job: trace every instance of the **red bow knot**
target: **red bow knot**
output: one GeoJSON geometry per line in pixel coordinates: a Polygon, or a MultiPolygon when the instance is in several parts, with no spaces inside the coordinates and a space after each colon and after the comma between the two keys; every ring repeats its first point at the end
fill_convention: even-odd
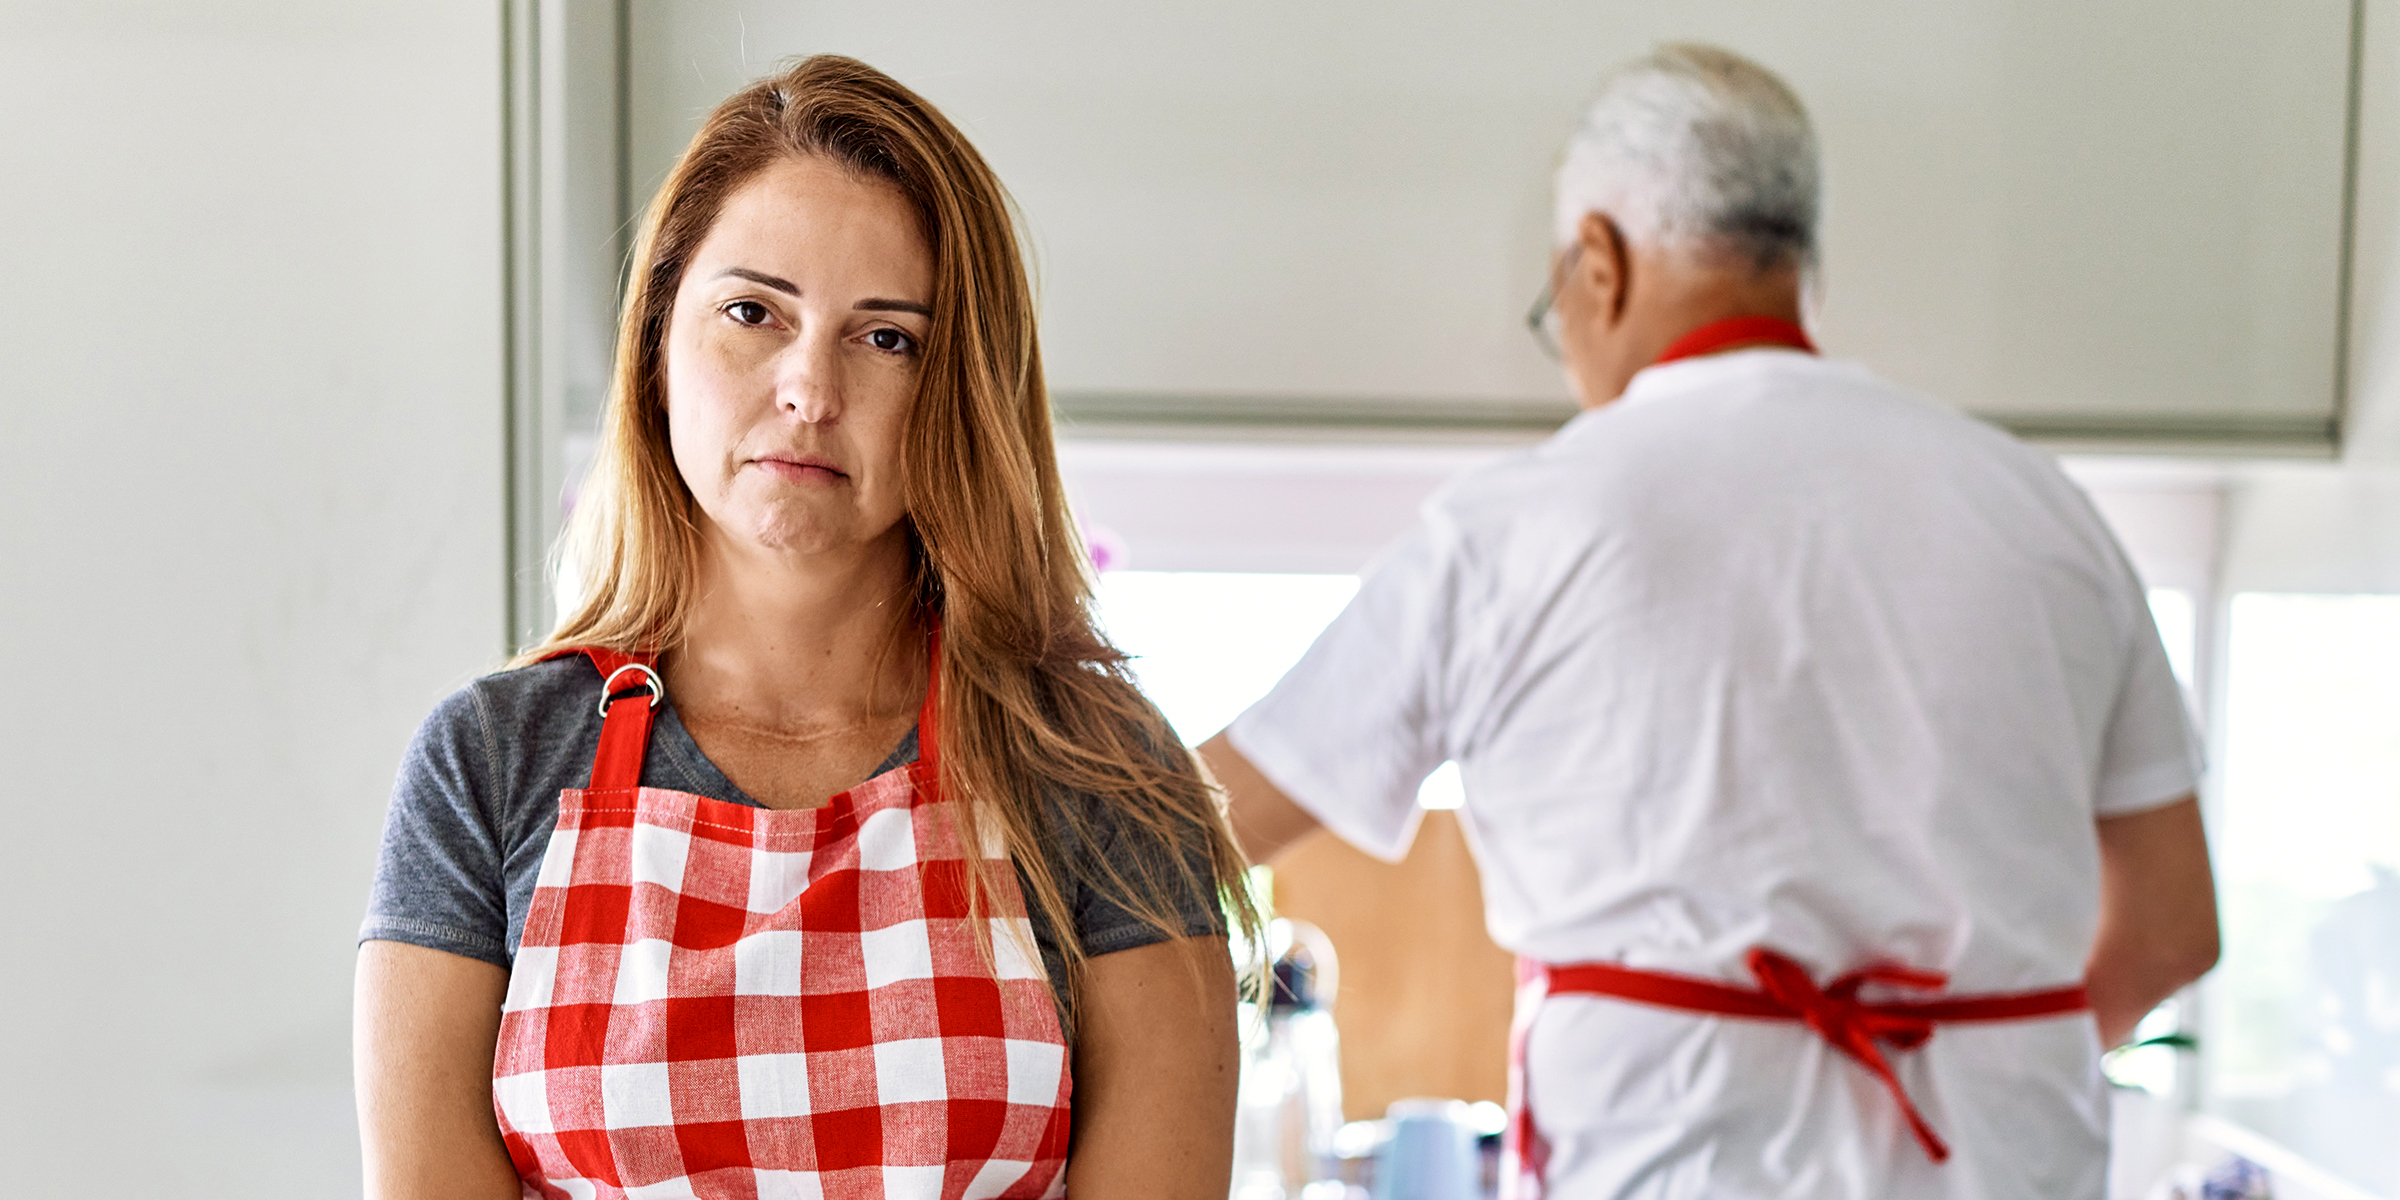
{"type": "MultiPolygon", "coordinates": [[[[1946,1161],[1949,1151],[1910,1101],[1882,1049],[1883,1044],[1909,1050],[1926,1044],[1937,1022],[2016,1021],[2087,1012],[2089,998],[2081,984],[2034,990],[1885,1002],[1861,1002],[1858,993],[1867,984],[1932,991],[1946,988],[1947,974],[1882,963],[1848,973],[1820,988],[1800,963],[1764,947],[1750,950],[1746,961],[1759,986],[1755,990],[1708,978],[1634,968],[1611,962],[1552,964],[1523,960],[1524,980],[1540,980],[1545,995],[1575,994],[1611,997],[1683,1011],[1736,1018],[1798,1021],[1872,1073],[1899,1105],[1919,1143],[1936,1163],[1946,1161]]],[[[1538,1165],[1542,1143],[1519,1093],[1516,1142],[1522,1163],[1538,1165]]],[[[1512,1061],[1521,1063],[1527,1007],[1521,1007],[1512,1061]]]]}
{"type": "Polygon", "coordinates": [[[1801,963],[1761,946],[1748,952],[1747,963],[1763,994],[1789,1010],[1832,1046],[1853,1058],[1875,1075],[1897,1102],[1917,1139],[1936,1164],[1947,1160],[1949,1149],[1914,1106],[1878,1043],[1888,1043],[1902,1050],[1916,1049],[1927,1041],[1933,1032],[1933,1020],[1908,1009],[1861,1002],[1856,995],[1868,983],[1933,991],[1947,986],[1947,974],[1891,965],[1876,965],[1848,972],[1820,989],[1801,963]]]}

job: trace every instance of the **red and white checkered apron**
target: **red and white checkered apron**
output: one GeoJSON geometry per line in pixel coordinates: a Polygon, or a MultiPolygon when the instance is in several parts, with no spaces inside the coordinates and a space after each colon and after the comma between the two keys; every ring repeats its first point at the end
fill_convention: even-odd
{"type": "Polygon", "coordinates": [[[1000,864],[985,916],[991,959],[980,953],[966,902],[966,864],[937,790],[936,698],[930,684],[919,723],[920,759],[810,809],[779,812],[638,785],[653,710],[663,692],[646,659],[586,649],[605,680],[604,723],[590,789],[563,791],[505,1001],[492,1084],[501,1130],[529,1198],[908,1198],[1036,1197],[1062,1195],[1071,1087],[1068,1050],[1012,867],[1000,864]]]}

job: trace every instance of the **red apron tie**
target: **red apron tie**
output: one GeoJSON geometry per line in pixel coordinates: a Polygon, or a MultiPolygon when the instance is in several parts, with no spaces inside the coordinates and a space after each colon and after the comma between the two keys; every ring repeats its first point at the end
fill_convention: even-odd
{"type": "MultiPolygon", "coordinates": [[[[1521,977],[1541,983],[1542,995],[1572,994],[1604,996],[1690,1012],[1731,1017],[1798,1021],[1874,1075],[1898,1104],[1915,1137],[1934,1163],[1945,1162],[1950,1151],[1907,1095],[1881,1045],[1910,1051],[1928,1042],[1936,1022],[2012,1020],[2062,1015],[2088,1009],[2088,997],[2081,985],[2035,991],[1965,996],[1913,1002],[1865,1002],[1857,994],[1868,983],[1929,991],[1947,986],[1946,974],[1882,963],[1846,973],[1820,988],[1799,962],[1762,946],[1749,951],[1745,960],[1758,985],[1756,990],[1697,977],[1635,969],[1604,962],[1553,965],[1521,963],[1521,977]]],[[[1517,1059],[1516,1114],[1511,1128],[1522,1169],[1538,1175],[1545,1151],[1522,1090],[1523,1048],[1532,1017],[1522,1013],[1513,1049],[1517,1059]]]]}
{"type": "MultiPolygon", "coordinates": [[[[1946,986],[1946,974],[1885,965],[1872,966],[1844,974],[1821,990],[1799,963],[1770,949],[1752,948],[1745,960],[1766,996],[1798,1017],[1820,1037],[1867,1068],[1894,1098],[1920,1144],[1935,1163],[1945,1162],[1950,1151],[1914,1105],[1877,1042],[1888,1042],[1903,1050],[1916,1049],[1929,1039],[1934,1028],[1929,1018],[1859,1002],[1857,992],[1867,982],[1930,990],[1946,986]]],[[[2083,1005],[2077,988],[2077,1008],[2083,1005]]]]}

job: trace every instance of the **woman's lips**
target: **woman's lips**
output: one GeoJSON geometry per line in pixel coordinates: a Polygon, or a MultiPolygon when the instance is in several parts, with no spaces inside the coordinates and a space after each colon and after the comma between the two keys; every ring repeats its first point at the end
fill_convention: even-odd
{"type": "Polygon", "coordinates": [[[789,482],[808,484],[826,484],[848,479],[846,474],[822,459],[804,458],[793,459],[769,457],[753,460],[755,464],[789,482]]]}

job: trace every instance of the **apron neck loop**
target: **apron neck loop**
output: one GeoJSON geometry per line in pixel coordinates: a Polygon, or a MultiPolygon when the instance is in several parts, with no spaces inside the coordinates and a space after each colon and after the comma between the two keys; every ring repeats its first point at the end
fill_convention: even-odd
{"type": "MultiPolygon", "coordinates": [[[[604,680],[603,696],[598,707],[604,721],[588,787],[592,790],[637,790],[655,712],[666,695],[665,683],[655,668],[655,653],[630,654],[593,646],[565,653],[580,653],[589,658],[604,680]]],[[[927,685],[918,721],[918,761],[926,777],[938,776],[938,700],[942,661],[939,619],[929,617],[927,685]]]]}
{"type": "Polygon", "coordinates": [[[605,680],[599,708],[604,720],[589,787],[593,790],[637,790],[655,710],[665,697],[665,686],[654,666],[655,654],[630,655],[601,648],[589,648],[583,651],[605,680]]]}
{"type": "Polygon", "coordinates": [[[1658,365],[1745,345],[1777,345],[1815,354],[1816,348],[1800,325],[1775,317],[1754,315],[1730,318],[1702,325],[1687,332],[1670,343],[1652,365],[1658,365]]]}

